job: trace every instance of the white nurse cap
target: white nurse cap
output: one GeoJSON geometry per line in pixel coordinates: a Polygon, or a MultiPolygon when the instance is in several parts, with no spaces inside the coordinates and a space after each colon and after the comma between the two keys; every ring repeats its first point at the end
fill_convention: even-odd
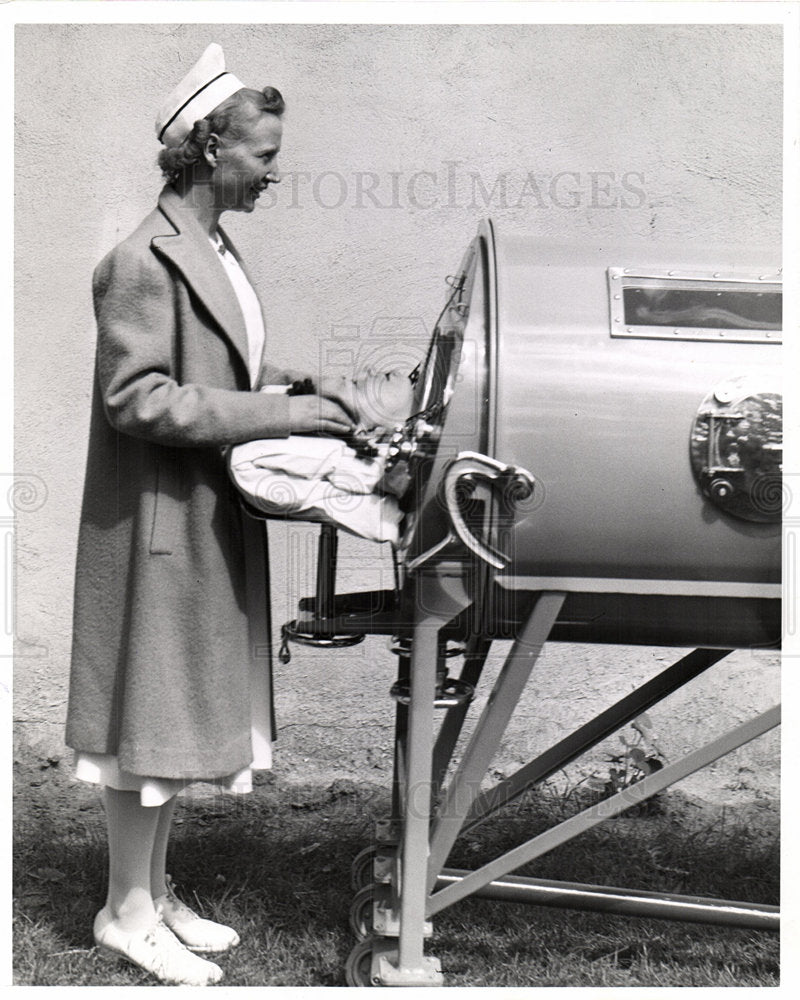
{"type": "Polygon", "coordinates": [[[245,85],[238,78],[225,70],[225,58],[221,46],[211,42],[199,59],[168,97],[159,111],[156,122],[156,132],[160,141],[166,146],[175,146],[180,144],[192,130],[195,122],[205,117],[221,103],[245,85]]]}

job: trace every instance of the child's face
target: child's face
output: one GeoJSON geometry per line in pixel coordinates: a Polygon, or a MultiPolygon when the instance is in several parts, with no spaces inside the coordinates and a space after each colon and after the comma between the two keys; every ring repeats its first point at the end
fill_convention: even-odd
{"type": "Polygon", "coordinates": [[[379,427],[391,427],[404,421],[410,416],[413,396],[413,385],[405,372],[398,370],[372,372],[368,370],[358,375],[354,381],[354,405],[360,422],[364,428],[379,427]]]}

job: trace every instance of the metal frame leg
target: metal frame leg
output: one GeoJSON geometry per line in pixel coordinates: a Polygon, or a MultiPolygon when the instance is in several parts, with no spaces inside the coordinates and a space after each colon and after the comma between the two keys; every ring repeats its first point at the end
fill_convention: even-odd
{"type": "Polygon", "coordinates": [[[400,877],[400,927],[398,961],[400,973],[430,982],[436,971],[423,957],[423,927],[425,916],[425,861],[428,852],[429,820],[431,793],[431,764],[433,740],[434,704],[436,675],[432,667],[436,662],[438,646],[438,628],[430,624],[415,630],[411,659],[411,700],[408,711],[407,770],[400,877]]]}
{"type": "MultiPolygon", "coordinates": [[[[408,735],[408,707],[397,700],[395,707],[394,759],[393,766],[392,791],[392,810],[391,819],[393,823],[400,822],[404,806],[403,805],[408,735]]],[[[403,653],[398,655],[397,676],[397,682],[408,682],[410,674],[410,657],[403,653]]]]}
{"type": "Polygon", "coordinates": [[[415,579],[415,605],[418,615],[414,628],[410,662],[410,699],[407,711],[407,734],[405,752],[405,793],[403,799],[401,847],[398,868],[399,890],[399,929],[396,965],[393,960],[394,952],[381,947],[374,960],[377,977],[383,985],[424,986],[441,986],[442,977],[438,960],[423,953],[427,894],[426,865],[428,855],[431,805],[433,787],[432,776],[434,705],[440,630],[468,605],[469,599],[457,580],[453,579],[453,591],[449,592],[448,581],[437,575],[420,572],[415,579]]]}
{"type": "Polygon", "coordinates": [[[501,671],[457,771],[451,780],[438,808],[432,833],[427,881],[428,891],[432,890],[439,872],[442,868],[459,833],[465,816],[480,790],[480,784],[502,738],[509,721],[562,606],[566,595],[559,592],[546,592],[541,595],[534,606],[501,671]]]}
{"type": "MultiPolygon", "coordinates": [[[[460,705],[449,708],[442,722],[434,748],[433,765],[433,782],[437,794],[441,789],[446,773],[470,706],[469,701],[460,705]]],[[[478,684],[491,644],[491,640],[482,635],[469,638],[464,654],[464,664],[458,679],[474,687],[478,684]]]]}

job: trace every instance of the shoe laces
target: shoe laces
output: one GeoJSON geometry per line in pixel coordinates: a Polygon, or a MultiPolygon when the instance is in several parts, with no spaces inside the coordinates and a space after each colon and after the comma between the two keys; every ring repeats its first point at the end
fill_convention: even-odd
{"type": "MultiPolygon", "coordinates": [[[[167,874],[165,877],[165,884],[166,890],[165,895],[168,902],[179,911],[181,916],[187,919],[201,919],[196,912],[176,896],[174,889],[174,883],[171,875],[167,874]]],[[[159,919],[163,919],[160,909],[159,911],[159,919]]]]}

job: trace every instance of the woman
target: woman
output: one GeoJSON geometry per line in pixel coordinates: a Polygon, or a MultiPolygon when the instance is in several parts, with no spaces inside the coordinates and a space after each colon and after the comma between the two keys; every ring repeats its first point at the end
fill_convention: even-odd
{"type": "Polygon", "coordinates": [[[160,164],[168,180],[154,212],[98,265],[93,284],[98,343],[88,458],[77,559],[73,648],[66,741],[76,752],[76,774],[104,786],[109,852],[108,897],[93,926],[96,944],[137,964],[164,982],[199,986],[219,981],[222,969],[194,952],[221,952],[239,942],[235,930],[200,918],[174,897],[164,869],[175,794],[192,780],[214,781],[226,788],[249,790],[250,768],[270,766],[270,672],[263,530],[243,517],[226,473],[224,447],[245,440],[301,433],[345,435],[354,429],[348,413],[331,398],[286,393],[294,376],[269,365],[259,303],[235,250],[217,224],[223,211],[252,212],[260,192],[280,179],[277,170],[284,103],[276,89],[246,89],[225,67],[221,48],[212,44],[169,97],[159,115],[160,164]]]}

